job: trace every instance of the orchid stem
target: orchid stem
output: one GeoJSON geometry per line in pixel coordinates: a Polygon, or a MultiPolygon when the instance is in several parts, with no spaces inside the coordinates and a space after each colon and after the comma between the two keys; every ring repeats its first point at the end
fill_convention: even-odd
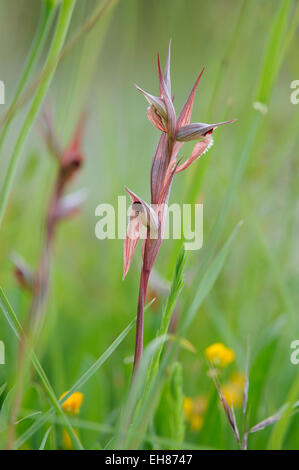
{"type": "Polygon", "coordinates": [[[144,318],[144,310],[145,300],[148,282],[149,276],[149,272],[145,268],[143,264],[141,273],[140,282],[138,303],[137,314],[136,333],[135,346],[134,361],[132,375],[132,379],[135,374],[142,356],[143,350],[143,340],[144,318]]]}

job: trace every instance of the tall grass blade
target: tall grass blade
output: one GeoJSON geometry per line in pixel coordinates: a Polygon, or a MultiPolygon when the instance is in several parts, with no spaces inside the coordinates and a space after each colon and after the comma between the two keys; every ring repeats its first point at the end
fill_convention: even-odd
{"type": "MultiPolygon", "coordinates": [[[[261,101],[268,106],[272,93],[273,89],[283,58],[280,53],[281,46],[286,34],[286,24],[292,4],[292,0],[283,0],[276,14],[275,20],[271,29],[257,88],[256,101],[261,101]]],[[[263,121],[263,115],[259,112],[255,112],[252,116],[247,139],[243,145],[240,153],[240,157],[233,173],[230,184],[226,193],[225,198],[210,236],[208,245],[199,275],[202,276],[214,252],[223,226],[230,208],[237,189],[246,169],[252,150],[253,150],[258,132],[263,121]]],[[[285,48],[284,53],[288,50],[285,48]]]]}
{"type": "MultiPolygon", "coordinates": [[[[129,324],[116,339],[97,360],[75,383],[70,389],[68,393],[58,402],[61,406],[69,397],[73,393],[81,388],[99,369],[106,361],[116,349],[125,338],[130,331],[134,326],[136,322],[136,318],[129,323],[129,324]]],[[[50,420],[51,417],[55,414],[55,410],[53,406],[45,413],[29,428],[22,434],[16,442],[15,447],[18,448],[24,444],[35,432],[39,430],[42,425],[50,420]]]]}
{"type": "Polygon", "coordinates": [[[47,440],[52,429],[52,426],[50,426],[47,430],[44,436],[40,445],[39,450],[44,450],[47,440]]]}
{"type": "Polygon", "coordinates": [[[222,269],[226,259],[231,247],[232,242],[234,239],[242,223],[240,222],[233,231],[231,235],[206,271],[200,283],[193,300],[190,306],[187,311],[186,315],[182,324],[178,331],[182,336],[191,324],[194,319],[199,308],[206,297],[209,293],[212,288],[222,269]]]}
{"type": "MultiPolygon", "coordinates": [[[[61,50],[59,54],[51,61],[47,61],[47,65],[43,69],[21,95],[13,107],[6,112],[0,119],[0,126],[2,126],[10,119],[14,112],[24,105],[34,94],[40,83],[54,70],[55,70],[61,60],[68,54],[69,54],[76,44],[83,38],[85,34],[92,30],[102,16],[108,8],[113,6],[120,0],[106,0],[105,4],[100,4],[82,26],[61,50]]],[[[74,1],[72,0],[62,0],[65,1],[74,1]]]]}
{"type": "Polygon", "coordinates": [[[41,6],[41,10],[38,28],[28,60],[22,76],[19,83],[13,100],[7,112],[9,116],[1,133],[0,140],[0,151],[4,141],[8,130],[11,123],[16,114],[12,112],[16,105],[20,96],[24,89],[37,63],[42,51],[44,44],[49,32],[53,19],[56,8],[56,3],[43,0],[41,6]]]}
{"type": "MultiPolygon", "coordinates": [[[[31,360],[37,373],[40,378],[43,385],[53,406],[56,411],[62,418],[69,433],[71,439],[76,449],[84,449],[81,443],[73,429],[67,417],[63,411],[61,405],[57,399],[54,391],[40,363],[33,350],[32,349],[30,353],[31,357],[31,360]]],[[[20,333],[23,329],[16,315],[4,293],[0,286],[0,306],[3,313],[8,322],[17,338],[20,339],[20,333]]]]}
{"type": "Polygon", "coordinates": [[[289,427],[292,415],[293,410],[299,395],[299,374],[298,372],[286,399],[287,404],[284,410],[280,419],[275,426],[272,432],[268,446],[268,450],[279,450],[282,448],[285,436],[289,427]]]}
{"type": "Polygon", "coordinates": [[[256,98],[256,101],[261,103],[268,104],[270,99],[275,82],[283,57],[281,54],[282,46],[286,37],[287,25],[293,3],[293,0],[282,0],[278,9],[275,20],[271,26],[268,43],[264,57],[256,98]]]}
{"type": "MultiPolygon", "coordinates": [[[[167,299],[166,305],[163,311],[160,327],[157,334],[157,337],[161,336],[166,335],[168,330],[172,314],[173,314],[176,303],[184,284],[183,276],[183,272],[187,257],[186,253],[183,247],[182,247],[179,252],[171,286],[170,293],[167,299]]],[[[162,352],[163,348],[163,344],[159,347],[158,351],[151,364],[148,375],[148,383],[150,383],[156,373],[159,366],[160,359],[162,352]]]]}
{"type": "MultiPolygon", "coordinates": [[[[40,82],[37,89],[30,108],[24,121],[14,147],[2,185],[0,193],[0,228],[3,219],[17,166],[26,140],[44,100],[55,72],[57,64],[55,65],[40,82]]],[[[64,43],[68,30],[76,0],[63,0],[59,17],[52,44],[46,62],[45,67],[46,69],[48,64],[53,62],[60,53],[64,43]]]]}

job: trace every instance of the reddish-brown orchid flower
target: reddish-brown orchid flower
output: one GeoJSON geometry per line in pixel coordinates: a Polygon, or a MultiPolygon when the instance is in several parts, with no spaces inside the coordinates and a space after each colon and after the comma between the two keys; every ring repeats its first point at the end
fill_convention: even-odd
{"type": "Polygon", "coordinates": [[[144,305],[149,276],[162,243],[165,216],[171,186],[174,175],[186,169],[196,160],[207,151],[213,142],[212,137],[213,130],[219,126],[234,121],[229,121],[212,124],[198,123],[190,124],[193,105],[196,89],[204,70],[202,70],[193,87],[178,117],[174,108],[171,89],[170,68],[170,43],[164,74],[162,73],[158,54],[159,96],[151,95],[137,86],[136,87],[145,97],[149,104],[147,111],[148,119],[161,133],[160,138],[153,159],[151,169],[151,205],[148,204],[133,192],[126,188],[131,199],[132,205],[128,230],[124,245],[124,266],[123,279],[127,274],[135,248],[141,235],[142,225],[146,225],[147,231],[142,250],[143,263],[141,274],[138,307],[135,352],[133,371],[135,371],[142,354],[143,346],[143,327],[144,305]],[[183,143],[191,140],[197,140],[190,157],[182,163],[178,155],[183,143]]]}
{"type": "Polygon", "coordinates": [[[54,240],[54,233],[57,226],[60,221],[68,219],[74,216],[78,213],[85,198],[83,190],[67,194],[64,194],[71,180],[75,177],[82,165],[84,160],[82,144],[83,142],[86,120],[85,114],[82,114],[78,121],[74,132],[65,150],[58,140],[55,132],[54,123],[54,119],[50,108],[46,108],[43,115],[42,129],[46,144],[51,154],[54,156],[57,163],[57,173],[46,216],[45,226],[45,238],[40,263],[34,278],[32,303],[29,315],[29,320],[33,320],[40,315],[46,297],[49,279],[49,273],[51,257],[54,240]]]}

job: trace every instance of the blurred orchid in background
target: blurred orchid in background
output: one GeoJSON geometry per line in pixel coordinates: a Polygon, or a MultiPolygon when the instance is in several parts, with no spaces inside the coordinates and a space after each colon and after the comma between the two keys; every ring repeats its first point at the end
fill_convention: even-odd
{"type": "Polygon", "coordinates": [[[42,249],[40,264],[34,273],[20,256],[13,254],[12,259],[15,266],[15,277],[21,287],[30,289],[33,294],[32,303],[28,318],[29,324],[40,316],[43,304],[47,293],[50,263],[52,248],[54,240],[54,232],[57,225],[60,221],[71,218],[78,213],[85,198],[85,193],[82,189],[66,195],[65,192],[70,181],[75,177],[82,165],[84,160],[82,147],[86,119],[83,114],[78,121],[74,133],[65,149],[64,150],[57,138],[55,130],[53,112],[49,105],[43,112],[43,119],[39,122],[43,137],[50,154],[53,156],[58,166],[57,173],[45,219],[45,234],[44,245],[42,249]]]}
{"type": "Polygon", "coordinates": [[[83,201],[82,192],[64,195],[66,189],[69,183],[78,172],[83,162],[83,153],[82,146],[86,120],[84,115],[79,119],[74,133],[67,147],[63,149],[56,137],[53,115],[50,108],[46,108],[43,113],[42,132],[50,154],[55,157],[58,168],[45,219],[45,231],[39,264],[35,270],[31,270],[20,256],[14,254],[12,260],[15,266],[14,275],[21,288],[31,290],[31,303],[29,308],[26,326],[22,332],[18,350],[19,374],[15,397],[12,408],[7,440],[7,448],[11,449],[14,439],[15,425],[22,400],[22,384],[24,380],[24,373],[28,342],[27,334],[34,341],[38,336],[43,325],[44,313],[47,298],[50,274],[50,268],[53,249],[55,229],[59,221],[72,217],[79,211],[83,201]]]}

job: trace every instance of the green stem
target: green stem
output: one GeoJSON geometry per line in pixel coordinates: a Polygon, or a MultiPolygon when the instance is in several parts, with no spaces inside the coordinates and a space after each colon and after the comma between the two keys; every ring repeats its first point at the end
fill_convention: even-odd
{"type": "MultiPolygon", "coordinates": [[[[25,356],[30,359],[47,393],[53,408],[61,418],[70,436],[75,449],[84,449],[68,418],[61,407],[62,401],[57,399],[54,391],[43,368],[38,359],[33,349],[32,338],[28,342],[28,354],[25,356]]],[[[24,330],[18,318],[5,295],[1,287],[0,288],[0,306],[6,318],[18,341],[21,341],[22,335],[24,335],[24,330]]],[[[28,371],[28,366],[26,363],[26,368],[28,371]]],[[[68,399],[64,396],[64,400],[68,399]]]]}
{"type": "Polygon", "coordinates": [[[62,49],[69,26],[74,6],[76,0],[63,0],[57,26],[54,36],[51,48],[48,55],[44,68],[49,69],[48,73],[41,79],[33,100],[18,137],[9,163],[0,194],[0,226],[1,226],[13,181],[13,180],[22,151],[27,137],[33,125],[37,115],[41,107],[50,85],[57,66],[57,59],[62,49]],[[49,67],[49,64],[53,64],[53,67],[49,67]]]}
{"type": "Polygon", "coordinates": [[[11,123],[17,112],[10,114],[15,107],[17,102],[29,79],[31,74],[34,69],[39,58],[51,25],[54,14],[56,8],[56,4],[45,0],[42,4],[39,23],[38,29],[34,40],[32,49],[29,56],[28,61],[21,78],[18,86],[13,100],[7,112],[10,116],[6,122],[0,137],[0,151],[4,141],[8,130],[11,123]]]}

